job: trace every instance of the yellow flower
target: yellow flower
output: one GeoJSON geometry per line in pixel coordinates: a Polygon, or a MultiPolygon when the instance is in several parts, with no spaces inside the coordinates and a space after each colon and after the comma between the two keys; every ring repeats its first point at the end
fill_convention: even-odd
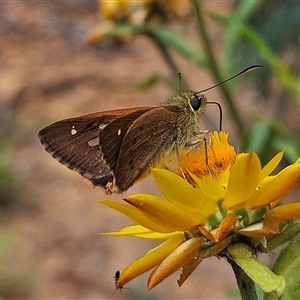
{"type": "MultiPolygon", "coordinates": [[[[228,180],[228,178],[232,164],[236,161],[236,153],[233,146],[228,143],[228,135],[222,131],[220,134],[210,134],[210,144],[208,145],[202,142],[202,148],[198,151],[188,152],[185,156],[181,158],[181,168],[185,172],[191,173],[199,177],[210,175],[218,179],[219,182],[226,184],[228,180]]],[[[177,173],[181,176],[181,169],[177,173]]],[[[188,177],[188,174],[184,174],[188,177]]]]}
{"type": "Polygon", "coordinates": [[[128,1],[119,0],[111,1],[106,1],[98,0],[100,16],[104,19],[117,21],[120,20],[124,21],[127,20],[131,22],[136,24],[147,21],[154,18],[158,19],[165,22],[171,18],[177,17],[182,18],[186,17],[188,14],[190,9],[190,5],[189,1],[185,0],[177,1],[169,0],[171,1],[150,0],[128,1]]]}
{"type": "Polygon", "coordinates": [[[115,25],[120,24],[120,25],[129,24],[138,26],[139,25],[146,24],[150,21],[165,23],[171,20],[178,19],[187,19],[190,11],[190,4],[188,0],[174,1],[160,1],[150,0],[128,1],[121,1],[116,0],[112,1],[105,1],[99,0],[99,14],[102,20],[102,22],[91,31],[89,38],[89,42],[97,42],[109,36],[114,32],[114,36],[118,36],[122,40],[130,38],[133,32],[129,28],[125,26],[121,29],[116,29],[115,25]]]}
{"type": "MultiPolygon", "coordinates": [[[[300,183],[300,158],[294,163],[275,175],[270,175],[278,165],[284,153],[278,153],[267,165],[262,168],[258,157],[254,152],[236,154],[232,146],[228,145],[228,135],[224,132],[214,132],[209,135],[211,144],[192,152],[185,157],[181,159],[181,169],[185,175],[185,179],[177,174],[161,169],[152,169],[152,175],[165,198],[147,194],[138,194],[129,196],[124,199],[126,203],[119,203],[109,200],[102,200],[101,203],[117,210],[132,219],[137,225],[124,228],[118,232],[106,233],[115,236],[134,236],[151,239],[162,239],[163,243],[148,252],[142,257],[133,262],[122,272],[116,284],[118,289],[134,278],[147,271],[154,268],[148,280],[148,289],[152,288],[177,270],[182,268],[182,272],[178,281],[179,286],[184,282],[204,258],[215,255],[226,256],[229,252],[232,243],[245,242],[252,245],[253,238],[262,242],[268,237],[279,234],[284,220],[300,218],[300,201],[288,203],[278,206],[279,202],[300,183]]],[[[276,278],[271,282],[276,282],[276,289],[281,292],[284,287],[284,279],[272,273],[276,278]]],[[[256,274],[256,271],[248,270],[250,274],[256,274]]]]}

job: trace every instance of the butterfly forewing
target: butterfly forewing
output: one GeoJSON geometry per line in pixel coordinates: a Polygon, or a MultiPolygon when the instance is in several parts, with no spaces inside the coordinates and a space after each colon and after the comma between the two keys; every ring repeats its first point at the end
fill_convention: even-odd
{"type": "Polygon", "coordinates": [[[113,182],[113,175],[103,159],[99,146],[99,133],[111,122],[122,115],[130,113],[133,111],[139,110],[142,108],[135,108],[133,109],[124,109],[105,112],[95,113],[74,118],[64,120],[53,123],[43,129],[39,133],[39,137],[46,150],[54,157],[69,168],[76,171],[91,182],[95,186],[99,186],[105,188],[108,182],[113,182]]]}
{"type": "Polygon", "coordinates": [[[103,157],[107,165],[114,174],[115,172],[116,166],[124,139],[124,137],[127,133],[129,128],[135,121],[139,119],[139,117],[148,111],[154,108],[145,108],[130,113],[118,118],[113,121],[105,128],[99,133],[99,141],[100,149],[103,154],[103,157]]]}

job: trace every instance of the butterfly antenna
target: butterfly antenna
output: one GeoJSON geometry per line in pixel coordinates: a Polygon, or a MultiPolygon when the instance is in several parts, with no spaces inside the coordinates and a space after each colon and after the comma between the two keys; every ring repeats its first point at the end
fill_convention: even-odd
{"type": "MultiPolygon", "coordinates": [[[[253,65],[249,67],[248,67],[235,75],[213,86],[195,93],[194,95],[210,90],[218,86],[243,74],[258,68],[263,68],[263,66],[259,65],[253,65]]],[[[207,104],[213,104],[217,105],[219,109],[220,119],[219,128],[221,132],[222,130],[222,118],[223,120],[222,108],[220,104],[216,102],[207,102],[207,104]]]]}
{"type": "Polygon", "coordinates": [[[182,75],[179,71],[178,75],[179,83],[179,92],[182,92],[182,75]]]}
{"type": "Polygon", "coordinates": [[[258,68],[263,68],[263,66],[259,65],[253,65],[245,69],[233,76],[213,86],[208,88],[195,93],[195,95],[212,89],[233,79],[243,74],[258,68]]]}
{"type": "Polygon", "coordinates": [[[217,102],[216,102],[208,101],[210,102],[206,102],[206,104],[214,104],[218,106],[219,110],[219,131],[222,131],[222,124],[223,120],[222,122],[223,118],[222,109],[221,105],[217,102]]]}

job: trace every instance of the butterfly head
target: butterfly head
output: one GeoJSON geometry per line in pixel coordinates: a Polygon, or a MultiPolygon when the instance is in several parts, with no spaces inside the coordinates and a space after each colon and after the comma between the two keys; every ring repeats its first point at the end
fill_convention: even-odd
{"type": "Polygon", "coordinates": [[[188,99],[188,103],[191,111],[197,114],[201,114],[204,111],[207,100],[206,96],[203,94],[198,94],[194,93],[193,96],[188,99]]]}
{"type": "Polygon", "coordinates": [[[206,95],[202,94],[196,93],[193,91],[188,91],[186,92],[181,92],[174,95],[167,103],[169,105],[177,105],[181,107],[185,112],[185,114],[190,115],[198,115],[202,114],[205,109],[205,105],[207,101],[206,95]]]}

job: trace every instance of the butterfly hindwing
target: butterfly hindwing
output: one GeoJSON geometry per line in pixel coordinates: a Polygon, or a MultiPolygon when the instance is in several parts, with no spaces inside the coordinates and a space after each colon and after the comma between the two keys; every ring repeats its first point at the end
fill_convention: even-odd
{"type": "Polygon", "coordinates": [[[110,123],[114,120],[133,111],[141,109],[139,107],[134,109],[124,109],[90,114],[68,119],[62,120],[49,125],[39,132],[39,137],[46,150],[55,158],[72,170],[74,170],[83,176],[95,186],[106,187],[107,183],[113,181],[113,177],[109,167],[108,168],[103,158],[99,146],[99,133],[110,123]]]}
{"type": "Polygon", "coordinates": [[[111,123],[99,134],[100,142],[100,148],[103,154],[104,160],[111,170],[114,176],[115,180],[112,188],[113,192],[122,192],[128,189],[137,180],[150,172],[150,167],[155,165],[165,151],[169,145],[174,145],[174,141],[177,137],[177,120],[180,114],[180,111],[177,106],[171,106],[165,107],[161,106],[143,110],[117,119],[111,123]]]}

